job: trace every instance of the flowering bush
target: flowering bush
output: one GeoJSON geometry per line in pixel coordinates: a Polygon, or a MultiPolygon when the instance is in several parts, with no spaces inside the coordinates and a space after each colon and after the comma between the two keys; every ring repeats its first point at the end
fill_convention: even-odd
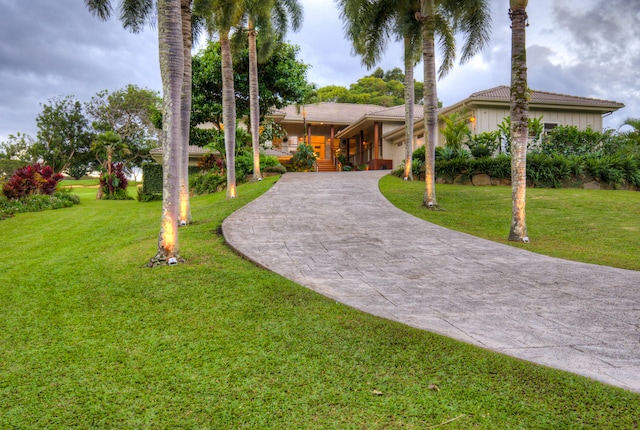
{"type": "Polygon", "coordinates": [[[14,173],[3,186],[3,194],[8,199],[18,199],[36,194],[51,195],[55,193],[57,184],[63,177],[60,173],[54,173],[52,167],[36,163],[17,169],[14,173]]]}

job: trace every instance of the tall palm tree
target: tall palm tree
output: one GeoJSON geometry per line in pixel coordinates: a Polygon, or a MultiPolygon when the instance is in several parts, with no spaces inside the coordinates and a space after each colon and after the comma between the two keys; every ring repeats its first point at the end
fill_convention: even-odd
{"type": "Polygon", "coordinates": [[[415,19],[415,15],[420,9],[419,0],[379,0],[372,2],[364,0],[338,0],[347,35],[352,41],[355,51],[362,56],[362,62],[369,68],[373,67],[380,59],[386,47],[388,41],[393,35],[398,40],[402,40],[404,47],[404,62],[405,86],[404,90],[405,112],[405,179],[412,179],[412,160],[415,98],[414,79],[414,66],[419,60],[419,53],[421,33],[419,23],[415,19]]]}
{"type": "Polygon", "coordinates": [[[509,15],[512,22],[512,51],[511,74],[511,112],[510,116],[511,130],[511,168],[512,190],[512,219],[509,237],[509,241],[529,242],[526,224],[526,160],[529,108],[528,104],[529,92],[527,81],[527,73],[526,50],[527,0],[510,0],[510,8],[509,15]]]}
{"type": "Polygon", "coordinates": [[[235,198],[237,194],[235,168],[235,158],[236,112],[232,57],[230,39],[231,29],[239,23],[243,12],[243,0],[203,0],[194,4],[194,11],[197,16],[205,19],[207,28],[210,35],[218,32],[221,48],[221,63],[223,94],[223,121],[226,159],[227,167],[227,183],[226,194],[227,198],[235,198]]]}
{"type": "Polygon", "coordinates": [[[276,41],[281,41],[285,36],[291,20],[291,27],[295,32],[300,28],[302,21],[302,8],[298,0],[245,0],[244,6],[247,24],[249,64],[249,76],[250,132],[252,139],[252,144],[254,167],[253,180],[261,180],[259,134],[259,125],[261,116],[259,100],[258,63],[266,61],[271,55],[276,41]],[[260,32],[261,49],[258,49],[257,38],[257,32],[260,32]]]}
{"type": "Polygon", "coordinates": [[[439,36],[443,57],[439,72],[439,78],[443,77],[453,66],[455,58],[455,33],[461,33],[465,39],[462,50],[461,63],[468,61],[487,44],[489,39],[490,25],[489,5],[487,0],[420,0],[421,6],[420,12],[415,15],[422,25],[423,60],[424,74],[424,121],[426,133],[425,178],[426,188],[423,200],[423,206],[430,208],[438,208],[435,190],[435,150],[437,135],[437,98],[435,48],[436,35],[439,36]]]}
{"type": "Polygon", "coordinates": [[[183,43],[184,70],[182,82],[181,106],[181,116],[180,114],[182,144],[180,150],[180,164],[179,168],[180,194],[180,225],[190,224],[192,220],[190,205],[189,190],[188,168],[189,160],[189,142],[192,88],[192,57],[191,53],[193,41],[193,31],[191,6],[192,0],[181,0],[182,35],[183,43]]]}
{"type": "MultiPolygon", "coordinates": [[[[163,262],[175,263],[180,259],[179,254],[178,235],[180,192],[181,132],[181,105],[182,83],[184,75],[184,46],[182,29],[181,0],[157,0],[157,3],[150,0],[121,0],[118,9],[124,27],[134,32],[140,31],[145,24],[151,22],[155,10],[157,13],[160,69],[163,87],[163,131],[162,135],[163,157],[163,196],[162,215],[157,254],[152,260],[152,264],[163,262]]],[[[85,4],[91,13],[104,20],[108,19],[114,11],[110,0],[85,0],[85,4]]]]}

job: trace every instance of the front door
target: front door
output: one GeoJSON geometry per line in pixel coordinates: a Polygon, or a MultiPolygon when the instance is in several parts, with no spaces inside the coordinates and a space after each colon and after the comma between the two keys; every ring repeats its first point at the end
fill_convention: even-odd
{"type": "Polygon", "coordinates": [[[325,137],[323,136],[313,136],[312,134],[311,139],[311,145],[317,158],[317,159],[321,159],[321,160],[326,158],[325,153],[326,146],[325,137]]]}

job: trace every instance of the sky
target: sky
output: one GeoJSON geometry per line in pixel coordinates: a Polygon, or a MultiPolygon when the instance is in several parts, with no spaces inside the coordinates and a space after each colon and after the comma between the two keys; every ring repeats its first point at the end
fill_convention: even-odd
{"type": "MultiPolygon", "coordinates": [[[[6,141],[9,134],[26,133],[34,137],[37,133],[36,117],[52,97],[72,95],[84,103],[101,90],[115,91],[129,84],[161,91],[156,30],[150,26],[137,35],[124,30],[116,18],[104,23],[89,13],[81,0],[0,0],[0,142],[6,141]]],[[[640,118],[640,1],[616,0],[531,0],[528,7],[529,25],[527,30],[528,78],[531,89],[623,102],[627,107],[605,118],[605,127],[618,128],[627,117],[640,118]]],[[[304,10],[304,21],[300,32],[288,34],[288,41],[300,47],[299,59],[311,67],[306,78],[318,86],[335,85],[348,86],[372,72],[361,65],[360,59],[352,55],[350,44],[345,38],[339,13],[333,0],[300,0],[304,10]]],[[[507,0],[490,0],[492,20],[491,40],[488,46],[465,65],[458,65],[438,83],[438,97],[446,107],[478,91],[510,83],[510,58],[511,34],[507,0]]],[[[378,66],[386,70],[403,66],[401,45],[392,41],[378,66]]],[[[416,68],[416,79],[422,80],[422,62],[416,68]]]]}

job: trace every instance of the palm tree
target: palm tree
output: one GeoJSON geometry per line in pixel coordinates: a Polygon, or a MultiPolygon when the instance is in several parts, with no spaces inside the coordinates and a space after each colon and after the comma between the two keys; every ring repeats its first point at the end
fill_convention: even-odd
{"type": "Polygon", "coordinates": [[[247,16],[248,38],[249,66],[250,129],[252,140],[253,159],[254,163],[253,180],[261,180],[260,161],[259,130],[260,116],[258,74],[257,66],[259,61],[266,61],[272,53],[275,39],[283,39],[288,27],[290,17],[294,32],[300,28],[302,20],[302,8],[297,0],[245,0],[245,11],[247,16]],[[261,32],[262,50],[257,49],[256,37],[258,28],[261,32]]]}
{"type": "MultiPolygon", "coordinates": [[[[178,241],[179,206],[180,200],[179,185],[180,181],[181,113],[181,103],[182,83],[184,75],[184,46],[182,30],[181,0],[157,0],[157,7],[160,69],[163,86],[163,131],[162,135],[163,157],[163,195],[162,216],[157,253],[150,264],[165,262],[176,263],[180,260],[178,241]]],[[[119,4],[120,19],[124,27],[134,32],[139,32],[146,23],[151,22],[154,12],[155,2],[148,0],[122,0],[119,4]]],[[[85,4],[91,13],[104,20],[108,19],[113,12],[110,0],[85,0],[85,4]]]]}
{"type": "Polygon", "coordinates": [[[235,198],[237,194],[235,171],[235,151],[236,117],[235,94],[233,76],[233,66],[230,39],[231,28],[239,23],[243,10],[243,0],[210,0],[196,3],[194,8],[196,15],[205,19],[210,36],[217,32],[219,36],[221,49],[221,62],[223,94],[223,121],[227,169],[227,185],[226,194],[227,198],[235,198]]]}
{"type": "Polygon", "coordinates": [[[527,0],[510,0],[510,8],[509,15],[512,22],[511,102],[511,112],[510,116],[511,130],[511,168],[512,190],[512,219],[509,237],[509,241],[528,242],[525,207],[526,203],[526,154],[527,148],[529,105],[528,107],[529,91],[527,81],[527,74],[526,51],[527,0]]]}
{"type": "Polygon", "coordinates": [[[182,36],[183,41],[184,71],[182,81],[181,108],[180,123],[181,121],[181,134],[182,144],[180,150],[180,164],[179,169],[180,193],[180,213],[179,215],[180,225],[191,224],[192,218],[190,206],[188,169],[189,157],[189,144],[190,122],[192,95],[192,57],[191,53],[193,38],[193,28],[192,23],[191,0],[181,0],[182,36]]]}
{"type": "Polygon", "coordinates": [[[435,150],[437,135],[437,100],[435,45],[436,34],[439,36],[443,57],[439,72],[439,78],[443,77],[453,66],[456,54],[454,33],[458,32],[464,35],[465,40],[462,50],[461,63],[468,61],[488,43],[490,22],[488,0],[420,0],[421,6],[420,12],[415,15],[422,25],[423,60],[424,74],[424,117],[426,145],[425,166],[425,176],[426,188],[423,200],[423,205],[428,208],[438,208],[435,190],[435,150]]]}
{"type": "Polygon", "coordinates": [[[405,112],[405,168],[404,179],[413,180],[411,165],[412,161],[415,95],[414,84],[414,66],[419,61],[421,32],[419,24],[415,19],[415,13],[419,11],[420,4],[418,0],[378,0],[374,2],[359,0],[338,0],[347,35],[352,41],[355,51],[362,56],[362,61],[369,69],[379,61],[389,39],[394,34],[397,40],[402,39],[404,46],[404,61],[405,75],[404,90],[405,112]]]}

